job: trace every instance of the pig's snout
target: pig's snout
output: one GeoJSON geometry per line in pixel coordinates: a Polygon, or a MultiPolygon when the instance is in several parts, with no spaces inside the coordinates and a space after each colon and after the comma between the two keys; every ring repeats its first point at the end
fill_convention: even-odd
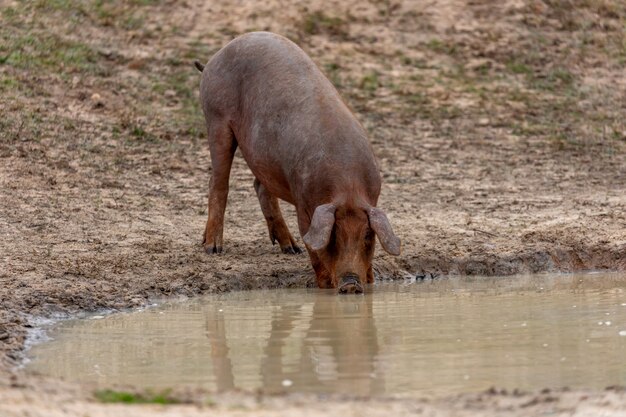
{"type": "Polygon", "coordinates": [[[345,274],[341,279],[338,288],[339,294],[344,294],[363,293],[363,287],[357,275],[351,274],[345,274]]]}

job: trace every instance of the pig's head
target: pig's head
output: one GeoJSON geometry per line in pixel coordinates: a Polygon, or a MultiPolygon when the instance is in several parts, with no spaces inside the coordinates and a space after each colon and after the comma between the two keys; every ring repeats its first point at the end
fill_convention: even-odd
{"type": "Polygon", "coordinates": [[[308,248],[319,261],[319,265],[314,265],[317,274],[321,273],[318,269],[322,269],[324,275],[328,275],[332,288],[338,288],[340,293],[362,293],[365,284],[373,281],[372,270],[372,261],[375,244],[375,236],[377,236],[383,248],[392,255],[400,255],[400,239],[395,235],[385,214],[381,209],[374,207],[352,208],[336,205],[331,203],[318,206],[313,215],[309,229],[303,239],[308,248]]]}

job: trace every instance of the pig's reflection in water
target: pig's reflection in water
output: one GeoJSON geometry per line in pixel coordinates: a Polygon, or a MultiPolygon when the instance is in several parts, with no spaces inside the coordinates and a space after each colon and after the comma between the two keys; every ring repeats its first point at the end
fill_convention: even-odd
{"type": "Polygon", "coordinates": [[[217,305],[206,311],[206,328],[207,336],[210,342],[211,360],[213,370],[218,391],[224,391],[234,389],[234,379],[231,360],[229,354],[229,350],[226,337],[225,321],[223,315],[219,313],[219,309],[217,305]]]}
{"type": "MultiPolygon", "coordinates": [[[[374,394],[385,388],[382,373],[377,368],[376,360],[379,350],[377,335],[372,308],[372,297],[360,295],[337,296],[334,292],[321,291],[315,295],[313,304],[280,306],[272,312],[270,333],[261,358],[260,371],[263,390],[267,392],[281,392],[292,386],[296,390],[310,390],[315,387],[323,387],[322,391],[334,391],[329,387],[338,387],[339,391],[362,395],[374,394]],[[299,348],[299,354],[293,351],[299,348]]],[[[206,313],[206,327],[211,346],[211,360],[217,390],[222,391],[238,388],[235,381],[245,376],[234,375],[232,354],[229,350],[229,335],[224,322],[224,317],[217,306],[206,313]]]]}

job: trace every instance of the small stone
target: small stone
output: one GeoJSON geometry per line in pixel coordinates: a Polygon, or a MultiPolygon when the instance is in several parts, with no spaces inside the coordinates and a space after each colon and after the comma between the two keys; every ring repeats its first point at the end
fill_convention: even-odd
{"type": "Polygon", "coordinates": [[[290,379],[286,379],[282,381],[282,386],[287,387],[289,387],[293,385],[293,381],[289,380],[290,379]]]}
{"type": "Polygon", "coordinates": [[[619,336],[626,336],[626,330],[623,330],[618,332],[619,336]]]}
{"type": "Polygon", "coordinates": [[[98,53],[102,56],[106,58],[111,58],[115,56],[114,52],[109,50],[99,50],[98,53]]]}
{"type": "Polygon", "coordinates": [[[142,69],[145,65],[145,61],[141,59],[137,59],[130,61],[128,64],[128,68],[134,70],[138,70],[142,69]]]}
{"type": "Polygon", "coordinates": [[[99,93],[94,93],[90,98],[93,104],[93,107],[96,108],[101,108],[105,106],[104,100],[102,98],[99,93]]]}
{"type": "Polygon", "coordinates": [[[478,70],[487,69],[491,67],[492,66],[492,62],[488,59],[482,58],[478,58],[476,59],[472,59],[466,64],[466,68],[470,70],[478,70]]]}
{"type": "Polygon", "coordinates": [[[488,126],[490,123],[490,119],[488,118],[480,118],[478,121],[478,125],[481,126],[488,126]]]}

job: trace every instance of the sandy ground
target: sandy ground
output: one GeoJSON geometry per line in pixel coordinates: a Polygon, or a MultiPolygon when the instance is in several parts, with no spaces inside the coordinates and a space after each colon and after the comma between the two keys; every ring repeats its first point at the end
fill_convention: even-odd
{"type": "MultiPolygon", "coordinates": [[[[225,234],[225,254],[210,257],[199,246],[205,220],[210,161],[197,94],[199,75],[191,66],[192,59],[204,60],[239,33],[266,29],[286,35],[302,46],[336,85],[368,131],[385,180],[380,203],[403,241],[403,255],[394,259],[378,251],[375,263],[378,279],[407,277],[423,272],[485,275],[593,269],[626,269],[626,60],[626,6],[619,0],[584,0],[284,1],[253,2],[232,0],[224,2],[148,0],[101,2],[88,0],[22,1],[0,0],[0,362],[0,398],[12,405],[10,413],[79,413],[63,405],[72,388],[44,395],[44,383],[17,372],[14,377],[28,382],[11,382],[8,375],[19,360],[32,317],[141,305],[153,298],[256,288],[313,285],[313,276],[307,257],[283,255],[270,242],[252,185],[253,178],[240,156],[233,165],[225,234]]],[[[623,392],[554,394],[580,415],[612,415],[626,403],[623,392]]],[[[316,407],[317,400],[287,398],[265,406],[269,415],[284,413],[288,407],[324,413],[325,407],[356,407],[354,413],[387,409],[385,400],[334,402],[316,407]]],[[[469,415],[478,394],[438,401],[393,403],[407,412],[416,406],[450,415],[469,415]]],[[[113,415],[115,409],[77,400],[92,415],[113,415]]],[[[282,205],[292,232],[297,232],[292,208],[282,205]]],[[[483,402],[481,414],[498,409],[497,400],[483,402]]],[[[522,405],[511,403],[512,416],[522,405]]]]}
{"type": "Polygon", "coordinates": [[[374,417],[397,416],[427,416],[432,417],[501,416],[522,417],[547,415],[561,417],[567,416],[584,417],[613,417],[624,416],[626,412],[626,392],[622,389],[610,389],[603,392],[588,393],[573,391],[544,391],[536,394],[520,393],[503,393],[492,391],[477,394],[463,395],[441,399],[394,399],[323,397],[304,395],[266,396],[238,393],[222,394],[218,396],[196,395],[191,403],[164,406],[160,405],[133,405],[111,404],[104,406],[85,399],[76,399],[80,394],[68,389],[51,391],[42,390],[40,382],[38,390],[0,390],[0,412],[3,417],[64,417],[71,416],[114,417],[125,415],[140,417],[162,416],[166,417],[183,416],[196,417],[222,415],[230,417],[249,416],[354,416],[374,417]]]}

